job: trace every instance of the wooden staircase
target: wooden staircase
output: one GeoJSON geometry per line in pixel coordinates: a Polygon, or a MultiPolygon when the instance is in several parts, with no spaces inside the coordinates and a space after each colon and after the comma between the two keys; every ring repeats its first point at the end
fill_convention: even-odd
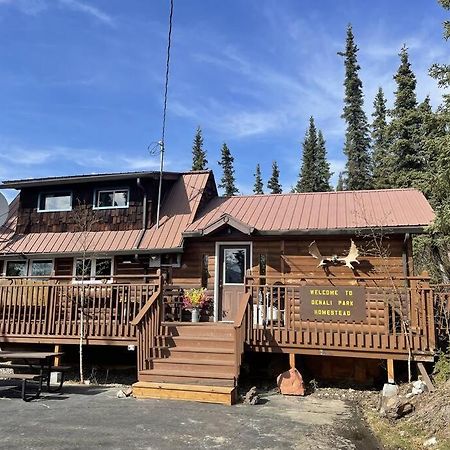
{"type": "Polygon", "coordinates": [[[240,367],[240,356],[236,358],[236,331],[233,323],[166,323],[162,322],[161,327],[163,334],[155,337],[154,355],[149,362],[149,368],[139,371],[139,381],[133,385],[133,395],[138,398],[149,398],[191,400],[214,403],[233,404],[235,400],[237,383],[240,367]]]}

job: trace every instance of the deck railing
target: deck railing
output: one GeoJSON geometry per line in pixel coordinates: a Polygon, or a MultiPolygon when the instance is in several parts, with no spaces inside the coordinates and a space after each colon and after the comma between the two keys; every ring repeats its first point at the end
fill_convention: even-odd
{"type": "Polygon", "coordinates": [[[253,318],[250,345],[255,348],[276,350],[277,347],[287,347],[327,351],[355,351],[376,354],[395,354],[400,357],[410,353],[417,356],[432,355],[435,349],[435,327],[433,313],[433,291],[430,287],[427,279],[417,277],[401,278],[342,278],[314,277],[310,279],[286,279],[263,277],[262,284],[259,277],[247,277],[246,291],[253,297],[253,318]],[[365,318],[356,321],[340,319],[332,321],[329,317],[305,318],[306,305],[301,301],[302,287],[319,285],[334,286],[364,286],[365,318]]]}
{"type": "Polygon", "coordinates": [[[160,279],[154,277],[147,283],[130,283],[126,282],[102,283],[83,282],[79,283],[63,283],[58,280],[15,279],[2,281],[0,285],[0,342],[27,342],[31,339],[37,343],[66,343],[73,342],[80,338],[81,329],[83,328],[83,337],[86,343],[126,345],[136,343],[136,331],[130,322],[135,318],[151,296],[159,287],[160,279]]]}
{"type": "Polygon", "coordinates": [[[159,341],[161,339],[165,329],[162,325],[164,313],[164,303],[163,296],[162,279],[160,278],[155,290],[151,296],[143,306],[139,313],[130,324],[136,329],[138,357],[138,372],[145,370],[150,368],[152,358],[156,356],[160,356],[158,347],[166,343],[159,341]]]}

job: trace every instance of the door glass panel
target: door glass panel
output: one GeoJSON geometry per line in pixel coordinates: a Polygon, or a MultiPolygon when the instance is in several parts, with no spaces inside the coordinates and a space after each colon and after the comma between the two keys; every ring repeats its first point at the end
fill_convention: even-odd
{"type": "Polygon", "coordinates": [[[243,284],[246,268],[246,249],[224,249],[224,284],[243,284]]]}

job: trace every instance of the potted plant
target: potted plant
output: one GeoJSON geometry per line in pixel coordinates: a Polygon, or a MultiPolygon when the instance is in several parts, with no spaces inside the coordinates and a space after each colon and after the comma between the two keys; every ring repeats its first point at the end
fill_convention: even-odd
{"type": "Polygon", "coordinates": [[[191,322],[199,322],[200,314],[199,315],[200,310],[205,304],[207,300],[206,293],[206,288],[195,288],[184,291],[183,306],[186,309],[191,311],[191,322]]]}

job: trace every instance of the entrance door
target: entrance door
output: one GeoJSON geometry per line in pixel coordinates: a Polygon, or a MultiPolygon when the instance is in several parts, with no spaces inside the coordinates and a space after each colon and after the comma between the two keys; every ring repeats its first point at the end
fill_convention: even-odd
{"type": "Polygon", "coordinates": [[[219,320],[228,321],[234,321],[238,308],[240,297],[244,292],[245,276],[246,272],[250,265],[250,245],[219,245],[219,320]]]}

